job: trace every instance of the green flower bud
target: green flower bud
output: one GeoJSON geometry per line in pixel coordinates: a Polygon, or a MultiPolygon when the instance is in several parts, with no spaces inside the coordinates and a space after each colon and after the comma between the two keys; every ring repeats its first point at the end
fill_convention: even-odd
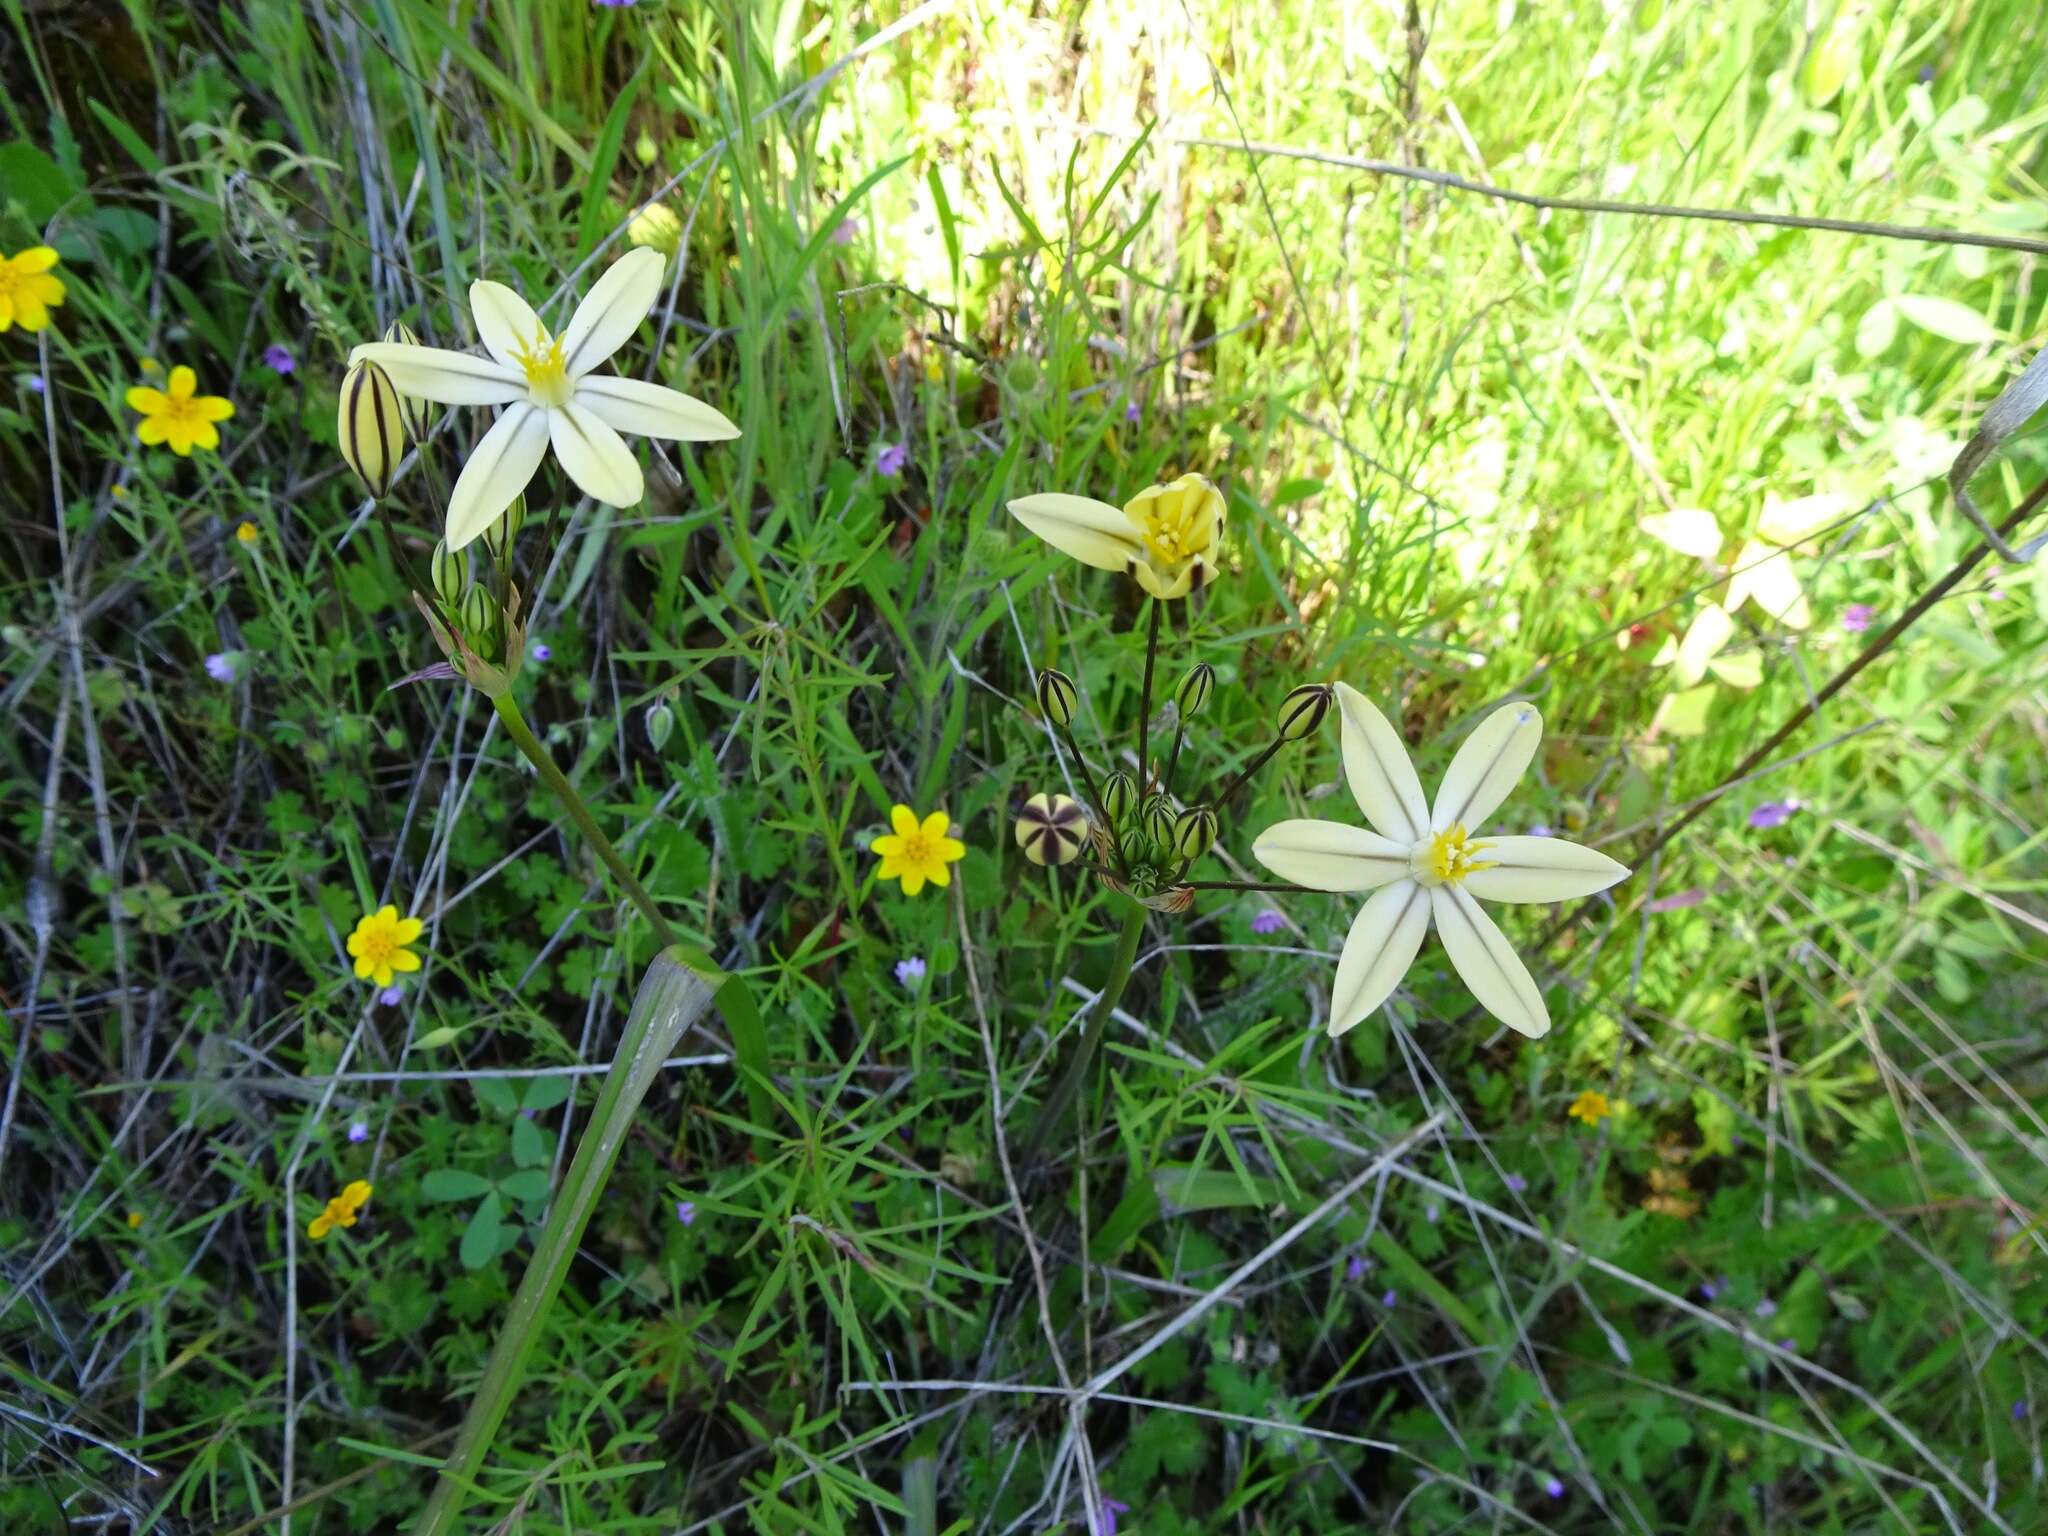
{"type": "Polygon", "coordinates": [[[1063,730],[1070,726],[1078,703],[1077,687],[1070,677],[1054,669],[1045,669],[1039,673],[1036,686],[1037,700],[1042,711],[1055,726],[1063,730]]]}
{"type": "Polygon", "coordinates": [[[1137,803],[1137,788],[1129,773],[1118,770],[1111,772],[1101,784],[1102,809],[1112,822],[1121,824],[1130,817],[1137,803]]]}
{"type": "Polygon", "coordinates": [[[1171,846],[1174,835],[1175,813],[1168,796],[1156,792],[1146,800],[1141,819],[1142,828],[1153,843],[1162,848],[1171,846]]]}
{"type": "Polygon", "coordinates": [[[1181,812],[1173,824],[1172,848],[1180,858],[1190,861],[1199,857],[1213,845],[1218,834],[1218,818],[1207,806],[1195,806],[1181,812]]]}
{"type": "Polygon", "coordinates": [[[1118,845],[1123,861],[1127,866],[1133,867],[1149,862],[1153,853],[1151,842],[1141,829],[1134,827],[1123,833],[1118,845]]]}
{"type": "Polygon", "coordinates": [[[469,557],[464,553],[449,550],[444,540],[436,544],[431,560],[431,578],[436,592],[450,609],[457,609],[469,584],[469,557]]]}
{"type": "Polygon", "coordinates": [[[1211,698],[1215,682],[1215,671],[1208,663],[1198,663],[1187,673],[1178,686],[1174,696],[1178,712],[1182,720],[1200,714],[1211,698]]]}
{"type": "Polygon", "coordinates": [[[521,528],[526,514],[526,497],[521,491],[508,506],[504,513],[485,530],[482,537],[495,563],[502,569],[521,528]]]}
{"type": "Polygon", "coordinates": [[[671,256],[678,250],[683,230],[681,219],[663,203],[655,202],[643,206],[629,222],[627,235],[634,246],[651,248],[671,256]]]}
{"type": "Polygon", "coordinates": [[[385,371],[367,360],[349,367],[342,385],[338,418],[338,436],[343,456],[373,498],[380,499],[388,494],[393,473],[404,454],[407,440],[407,415],[402,401],[385,371]]]}
{"type": "MultiPolygon", "coordinates": [[[[400,400],[408,432],[416,440],[424,435],[426,424],[425,402],[401,395],[400,400]]],[[[393,322],[383,333],[382,340],[386,343],[417,347],[421,345],[419,336],[408,326],[401,322],[393,322]]]]}
{"type": "Polygon", "coordinates": [[[658,752],[664,748],[672,733],[674,724],[674,711],[665,698],[650,705],[644,714],[644,724],[650,744],[658,752]]]}
{"type": "Polygon", "coordinates": [[[472,586],[463,597],[459,609],[462,637],[475,652],[487,659],[495,659],[499,612],[489,593],[479,586],[472,586]]]}
{"type": "Polygon", "coordinates": [[[1277,733],[1282,740],[1297,741],[1316,731],[1327,716],[1333,697],[1333,691],[1326,685],[1310,684],[1298,687],[1287,694],[1278,714],[1277,733]]]}
{"type": "Polygon", "coordinates": [[[1015,839],[1028,860],[1037,865],[1065,865],[1077,857],[1088,838],[1088,819],[1081,806],[1067,795],[1039,793],[1030,797],[1015,824],[1015,839]]]}
{"type": "Polygon", "coordinates": [[[649,131],[643,128],[635,142],[634,151],[636,158],[642,166],[651,166],[658,157],[659,147],[649,131]]]}

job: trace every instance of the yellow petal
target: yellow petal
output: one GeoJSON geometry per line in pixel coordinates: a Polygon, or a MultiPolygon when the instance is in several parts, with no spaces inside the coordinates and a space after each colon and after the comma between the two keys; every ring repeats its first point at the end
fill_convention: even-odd
{"type": "Polygon", "coordinates": [[[309,1223],[307,1230],[309,1237],[316,1241],[323,1239],[332,1230],[333,1220],[324,1212],[309,1223]]]}
{"type": "Polygon", "coordinates": [[[137,434],[139,441],[146,445],[162,445],[170,434],[166,416],[161,415],[146,416],[138,425],[137,434]]]}
{"type": "Polygon", "coordinates": [[[876,879],[884,881],[898,879],[904,875],[905,866],[899,854],[893,852],[883,856],[882,861],[876,873],[876,879]]]}
{"type": "MultiPolygon", "coordinates": [[[[358,954],[354,966],[354,975],[359,979],[369,979],[374,968],[374,962],[366,956],[358,954]]],[[[351,953],[356,953],[352,948],[351,953]]]]}
{"type": "Polygon", "coordinates": [[[936,851],[939,858],[948,862],[957,861],[964,858],[967,848],[964,842],[950,837],[937,839],[936,851]]]}
{"type": "Polygon", "coordinates": [[[927,877],[921,868],[910,868],[905,870],[902,876],[902,891],[907,896],[915,896],[921,891],[927,877]]]}
{"type": "Polygon", "coordinates": [[[892,806],[890,814],[893,829],[898,836],[908,838],[916,835],[920,829],[918,819],[908,806],[899,804],[892,806]]]}
{"type": "Polygon", "coordinates": [[[945,811],[936,811],[923,819],[922,830],[927,839],[940,839],[946,836],[950,827],[950,818],[945,811]]]}
{"type": "Polygon", "coordinates": [[[39,246],[26,249],[11,259],[17,272],[25,275],[46,272],[57,264],[59,257],[57,250],[47,246],[39,246]]]}
{"type": "Polygon", "coordinates": [[[1048,492],[1009,501],[1008,510],[1032,533],[1069,556],[1095,568],[1114,571],[1130,570],[1144,563],[1144,549],[1122,510],[1090,498],[1048,492]]]}
{"type": "Polygon", "coordinates": [[[391,968],[398,972],[407,973],[418,971],[423,963],[413,951],[401,948],[393,951],[390,957],[391,968]]]}
{"type": "Polygon", "coordinates": [[[135,386],[127,390],[124,398],[129,407],[145,415],[155,415],[167,410],[169,402],[163,392],[151,386],[135,386]]]}
{"type": "Polygon", "coordinates": [[[950,868],[946,863],[941,862],[929,865],[925,875],[933,885],[942,888],[949,886],[950,882],[950,868]]]}
{"type": "Polygon", "coordinates": [[[409,945],[416,941],[424,931],[424,921],[415,917],[408,917],[398,922],[394,930],[394,940],[401,945],[409,945]]]}
{"type": "Polygon", "coordinates": [[[469,293],[472,313],[481,340],[494,359],[507,368],[524,370],[517,353],[532,346],[548,333],[538,315],[518,293],[503,285],[487,279],[472,283],[469,293]]]}
{"type": "Polygon", "coordinates": [[[618,432],[680,441],[717,441],[739,437],[739,428],[716,409],[681,392],[661,386],[611,374],[589,374],[579,381],[572,399],[618,432]]]}
{"type": "Polygon", "coordinates": [[[901,854],[905,845],[905,838],[894,833],[877,836],[870,845],[871,851],[885,858],[897,857],[901,854]]]}
{"type": "Polygon", "coordinates": [[[235,413],[235,408],[232,402],[224,397],[204,396],[194,400],[193,407],[201,419],[208,422],[217,422],[231,419],[235,413]]]}
{"type": "Polygon", "coordinates": [[[190,398],[196,390],[196,372],[188,366],[178,365],[171,370],[168,383],[168,393],[174,399],[183,399],[190,398]]]}

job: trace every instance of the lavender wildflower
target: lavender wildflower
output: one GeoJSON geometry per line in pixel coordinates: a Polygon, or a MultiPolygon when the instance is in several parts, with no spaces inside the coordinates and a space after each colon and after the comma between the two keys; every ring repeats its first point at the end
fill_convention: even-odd
{"type": "Polygon", "coordinates": [[[217,683],[228,685],[236,682],[238,669],[236,659],[233,653],[215,653],[207,656],[204,661],[204,668],[208,676],[217,683]]]}
{"type": "Polygon", "coordinates": [[[1646,912],[1659,913],[1685,909],[1701,905],[1706,899],[1706,892],[1701,888],[1694,887],[1655,899],[1646,904],[1646,912]]]}
{"type": "Polygon", "coordinates": [[[1284,925],[1285,920],[1281,913],[1272,909],[1263,909],[1253,917],[1250,924],[1251,931],[1256,934],[1264,935],[1279,931],[1284,925]]]}
{"type": "Polygon", "coordinates": [[[1756,830],[1768,830],[1777,828],[1789,821],[1799,808],[1798,802],[1791,800],[1765,802],[1750,812],[1747,821],[1750,828],[1756,830]]]}
{"type": "Polygon", "coordinates": [[[1359,1255],[1355,1254],[1348,1259],[1346,1267],[1346,1280],[1354,1283],[1362,1279],[1371,1267],[1371,1263],[1359,1255]]]}
{"type": "Polygon", "coordinates": [[[1544,1485],[1544,1490],[1547,1495],[1554,1500],[1563,1498],[1567,1491],[1565,1484],[1554,1475],[1547,1479],[1544,1485]]]}
{"type": "Polygon", "coordinates": [[[1525,1192],[1527,1188],[1527,1181],[1521,1174],[1509,1172],[1505,1180],[1507,1189],[1512,1192],[1518,1194],[1525,1192]]]}
{"type": "Polygon", "coordinates": [[[694,1201],[680,1200],[675,1203],[674,1211],[677,1221],[686,1228],[693,1225],[697,1214],[697,1209],[694,1201]]]}
{"type": "Polygon", "coordinates": [[[379,991],[376,1002],[385,1007],[398,1007],[404,1000],[404,992],[402,986],[395,982],[379,991]]]}
{"type": "Polygon", "coordinates": [[[910,956],[898,961],[894,968],[894,973],[899,983],[907,988],[915,987],[923,980],[927,972],[926,960],[919,956],[910,956]]]}
{"type": "Polygon", "coordinates": [[[293,374],[297,365],[294,356],[282,343],[271,343],[262,354],[262,361],[276,373],[282,376],[293,374]]]}
{"type": "Polygon", "coordinates": [[[1754,1313],[1757,1318],[1767,1320],[1775,1316],[1778,1310],[1776,1303],[1770,1297],[1765,1297],[1755,1306],[1754,1313]]]}
{"type": "Polygon", "coordinates": [[[551,661],[553,656],[552,648],[544,642],[535,641],[530,647],[529,654],[534,662],[545,663],[551,661]]]}
{"type": "Polygon", "coordinates": [[[363,1119],[356,1119],[350,1123],[347,1129],[347,1137],[349,1142],[359,1144],[368,1139],[369,1133],[369,1127],[367,1121],[363,1119]]]}
{"type": "Polygon", "coordinates": [[[1390,1309],[1396,1305],[1398,1297],[1395,1289],[1387,1289],[1381,1297],[1381,1305],[1390,1309]]]}
{"type": "Polygon", "coordinates": [[[908,446],[903,444],[883,443],[877,456],[875,465],[877,472],[886,477],[900,477],[910,458],[908,446]]]}
{"type": "Polygon", "coordinates": [[[1876,614],[1875,606],[1867,603],[1855,603],[1848,606],[1841,619],[1841,626],[1844,631],[1851,633],[1862,633],[1868,630],[1876,614]]]}
{"type": "Polygon", "coordinates": [[[1116,1536],[1118,1515],[1129,1512],[1130,1506],[1119,1501],[1105,1497],[1103,1501],[1103,1518],[1101,1536],[1116,1536]]]}

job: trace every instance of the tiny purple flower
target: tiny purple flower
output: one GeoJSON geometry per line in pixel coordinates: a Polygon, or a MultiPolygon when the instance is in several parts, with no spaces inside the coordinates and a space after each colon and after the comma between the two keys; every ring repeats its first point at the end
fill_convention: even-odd
{"type": "Polygon", "coordinates": [[[1439,1222],[1441,1213],[1439,1205],[1431,1204],[1425,1209],[1425,1218],[1431,1225],[1439,1222]]]}
{"type": "Polygon", "coordinates": [[[1553,1475],[1547,1479],[1544,1485],[1544,1490],[1547,1495],[1554,1500],[1563,1498],[1567,1492],[1566,1485],[1559,1479],[1553,1475]]]}
{"type": "Polygon", "coordinates": [[[292,353],[282,343],[271,343],[262,354],[262,361],[280,376],[289,375],[295,371],[296,362],[292,353]]]}
{"type": "Polygon", "coordinates": [[[237,677],[237,664],[233,653],[215,653],[207,656],[204,661],[204,668],[208,676],[214,681],[224,685],[233,684],[237,677]]]}
{"type": "Polygon", "coordinates": [[[636,4],[638,0],[594,0],[597,5],[609,8],[626,8],[636,4]]]}
{"type": "Polygon", "coordinates": [[[1346,1267],[1346,1280],[1354,1283],[1362,1279],[1371,1267],[1371,1263],[1359,1255],[1354,1254],[1348,1259],[1346,1267]]]}
{"type": "Polygon", "coordinates": [[[39,394],[45,393],[47,387],[44,378],[39,374],[32,374],[27,376],[27,386],[33,392],[39,394]]]}
{"type": "Polygon", "coordinates": [[[1867,603],[1855,603],[1848,606],[1842,615],[1841,624],[1844,631],[1851,633],[1862,633],[1868,630],[1876,614],[1875,606],[1867,603]]]}
{"type": "Polygon", "coordinates": [[[844,246],[852,244],[860,232],[860,221],[852,216],[844,219],[835,227],[831,236],[831,243],[836,246],[844,246]]]}
{"type": "Polygon", "coordinates": [[[1103,1501],[1104,1518],[1102,1524],[1101,1536],[1116,1536],[1119,1515],[1129,1512],[1130,1506],[1119,1501],[1105,1497],[1103,1501]]]}
{"type": "Polygon", "coordinates": [[[553,656],[552,648],[544,642],[536,641],[530,647],[529,653],[534,662],[545,663],[551,661],[553,656]]]}
{"type": "Polygon", "coordinates": [[[687,1228],[693,1225],[697,1214],[697,1209],[694,1202],[685,1200],[678,1200],[674,1207],[676,1218],[681,1225],[687,1228]]]}
{"type": "Polygon", "coordinates": [[[367,1121],[362,1119],[358,1119],[351,1122],[347,1129],[347,1138],[352,1143],[360,1143],[368,1139],[369,1133],[369,1127],[367,1121]]]}
{"type": "Polygon", "coordinates": [[[1284,926],[1285,920],[1281,913],[1272,909],[1263,909],[1252,918],[1250,925],[1252,933],[1264,935],[1277,932],[1284,926]]]}
{"type": "Polygon", "coordinates": [[[1654,899],[1645,906],[1649,913],[1660,913],[1681,910],[1701,905],[1706,899],[1706,892],[1701,888],[1695,887],[1654,899]]]}
{"type": "Polygon", "coordinates": [[[2011,1410],[2011,1416],[2015,1422],[2026,1420],[2030,1413],[2030,1404],[2024,1400],[2018,1400],[2013,1403],[2011,1410]]]}
{"type": "Polygon", "coordinates": [[[378,1003],[386,1007],[397,1007],[404,1002],[404,992],[402,986],[395,982],[379,991],[377,998],[378,1003]]]}
{"type": "Polygon", "coordinates": [[[886,477],[900,477],[910,458],[908,446],[902,444],[884,443],[876,457],[876,471],[886,477]]]}
{"type": "Polygon", "coordinates": [[[898,961],[894,968],[894,973],[899,983],[907,988],[914,987],[922,981],[928,971],[925,960],[919,956],[910,956],[898,961]]]}
{"type": "Polygon", "coordinates": [[[1765,802],[1752,810],[1747,819],[1749,827],[1756,830],[1768,830],[1777,828],[1789,821],[1799,808],[1798,803],[1793,800],[1765,802]]]}
{"type": "Polygon", "coordinates": [[[1388,1288],[1381,1297],[1381,1304],[1390,1309],[1397,1304],[1397,1291],[1388,1288]]]}
{"type": "Polygon", "coordinates": [[[1770,1297],[1765,1297],[1757,1305],[1754,1310],[1756,1318],[1767,1320],[1775,1316],[1778,1310],[1776,1303],[1770,1297]]]}
{"type": "Polygon", "coordinates": [[[1548,823],[1536,823],[1529,828],[1527,835],[1535,837],[1542,837],[1547,838],[1556,836],[1554,830],[1548,823]]]}
{"type": "Polygon", "coordinates": [[[1140,405],[1134,398],[1126,402],[1124,417],[1127,423],[1136,424],[1142,419],[1142,409],[1140,405]]]}
{"type": "Polygon", "coordinates": [[[1522,1175],[1512,1172],[1506,1175],[1506,1186],[1511,1192],[1519,1194],[1525,1192],[1527,1188],[1527,1181],[1522,1175]]]}
{"type": "Polygon", "coordinates": [[[1699,1293],[1702,1299],[1708,1302],[1712,1302],[1716,1299],[1727,1284],[1726,1277],[1721,1277],[1716,1280],[1704,1282],[1699,1286],[1699,1293]]]}

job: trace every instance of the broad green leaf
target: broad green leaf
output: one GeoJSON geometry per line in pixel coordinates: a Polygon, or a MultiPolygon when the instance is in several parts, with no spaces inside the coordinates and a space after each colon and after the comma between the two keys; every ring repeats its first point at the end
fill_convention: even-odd
{"type": "Polygon", "coordinates": [[[508,1199],[526,1201],[544,1198],[548,1192],[549,1184],[546,1170],[538,1168],[527,1168],[498,1180],[497,1190],[508,1199]]]}
{"type": "Polygon", "coordinates": [[[493,1191],[485,1196],[466,1228],[460,1244],[460,1259],[466,1269],[477,1270],[494,1261],[498,1255],[501,1209],[500,1197],[493,1191]]]}
{"type": "Polygon", "coordinates": [[[421,1194],[430,1201],[444,1202],[474,1199],[489,1193],[492,1187],[489,1180],[471,1172],[449,1168],[439,1168],[428,1171],[420,1180],[419,1187],[421,1194]]]}

